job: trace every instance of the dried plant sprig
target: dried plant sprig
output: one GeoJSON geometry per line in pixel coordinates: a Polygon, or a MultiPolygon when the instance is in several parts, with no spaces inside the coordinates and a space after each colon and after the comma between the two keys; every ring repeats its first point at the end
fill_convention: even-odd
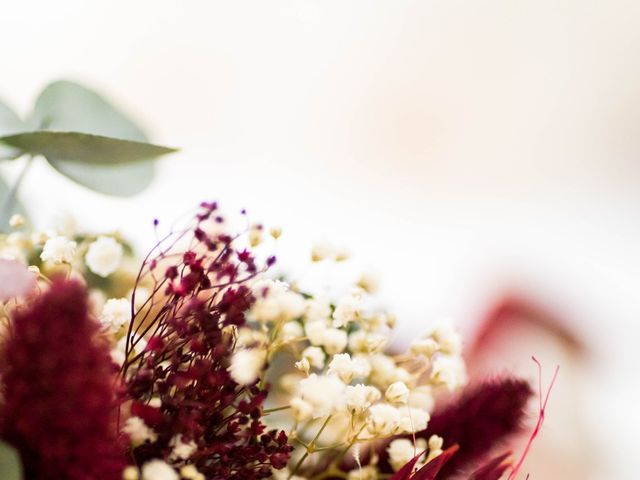
{"type": "MultiPolygon", "coordinates": [[[[291,450],[285,432],[277,429],[268,430],[262,421],[264,403],[269,385],[258,385],[258,377],[238,379],[252,365],[246,364],[234,375],[236,342],[235,329],[246,324],[245,315],[255,300],[246,283],[275,262],[270,256],[260,269],[250,250],[236,247],[238,236],[231,236],[214,228],[223,222],[215,203],[202,203],[193,224],[165,237],[145,260],[130,304],[135,305],[136,290],[147,281],[152,293],[139,309],[134,310],[127,334],[122,374],[129,397],[133,399],[130,412],[152,430],[142,444],[132,443],[132,454],[137,464],[142,465],[153,459],[167,459],[175,466],[192,465],[207,479],[255,479],[271,477],[271,470],[285,467],[291,450]],[[146,347],[136,349],[145,337],[146,347]]],[[[264,357],[258,360],[259,371],[266,361],[264,357]]]]}

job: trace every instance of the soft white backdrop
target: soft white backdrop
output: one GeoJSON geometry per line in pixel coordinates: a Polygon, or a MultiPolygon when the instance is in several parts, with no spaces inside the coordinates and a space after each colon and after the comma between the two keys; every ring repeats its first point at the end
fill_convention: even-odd
{"type": "MultiPolygon", "coordinates": [[[[588,479],[636,479],[640,470],[639,412],[640,266],[640,4],[632,1],[359,1],[217,2],[175,1],[22,1],[4,2],[0,38],[0,97],[24,111],[45,83],[61,77],[89,83],[111,97],[148,127],[155,141],[184,148],[181,153],[160,162],[157,180],[147,192],[131,200],[114,200],[82,190],[38,163],[23,185],[22,197],[42,226],[69,212],[82,224],[97,229],[119,228],[143,247],[151,242],[151,218],[171,219],[199,200],[215,198],[232,210],[247,206],[253,217],[286,228],[281,257],[287,266],[300,261],[314,240],[329,239],[356,253],[356,266],[373,267],[383,275],[382,296],[399,314],[401,334],[407,335],[438,316],[454,317],[467,324],[478,318],[495,296],[513,284],[573,323],[594,350],[580,395],[572,397],[593,447],[574,448],[568,461],[596,460],[588,479]]],[[[513,366],[533,373],[526,347],[513,366]]],[[[554,433],[554,409],[550,406],[547,428],[554,433]]],[[[2,171],[15,176],[17,165],[4,165],[2,171]]],[[[549,367],[563,359],[548,355],[549,367]]]]}

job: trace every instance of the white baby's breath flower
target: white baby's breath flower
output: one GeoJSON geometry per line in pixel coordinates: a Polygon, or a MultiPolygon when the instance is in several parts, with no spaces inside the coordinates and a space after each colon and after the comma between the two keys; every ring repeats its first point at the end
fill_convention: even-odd
{"type": "Polygon", "coordinates": [[[294,419],[297,422],[303,422],[312,418],[313,414],[313,405],[309,402],[298,397],[295,397],[290,400],[290,404],[294,419]]]}
{"type": "Polygon", "coordinates": [[[342,394],[346,387],[337,377],[333,376],[311,374],[310,376],[300,381],[300,389],[301,398],[310,403],[313,408],[313,418],[325,417],[333,412],[339,403],[342,394]]]}
{"type": "Polygon", "coordinates": [[[99,319],[103,326],[115,332],[117,331],[131,319],[131,303],[126,299],[123,298],[119,299],[109,299],[104,304],[99,319]]]}
{"type": "Polygon", "coordinates": [[[76,251],[77,243],[63,236],[55,236],[48,239],[44,245],[40,258],[44,261],[50,261],[57,264],[68,263],[66,264],[71,264],[74,258],[76,251]]]}
{"type": "Polygon", "coordinates": [[[404,382],[399,381],[391,384],[386,390],[385,395],[386,400],[393,404],[406,404],[408,401],[410,395],[410,391],[404,382]]]}
{"type": "Polygon", "coordinates": [[[311,257],[312,261],[317,262],[324,260],[335,255],[335,250],[334,246],[327,242],[317,242],[313,247],[311,253],[311,257]]]}
{"type": "Polygon", "coordinates": [[[387,387],[396,380],[396,370],[397,368],[395,362],[385,354],[380,353],[369,356],[369,362],[371,366],[371,379],[373,383],[382,389],[386,390],[387,387]]]}
{"type": "Polygon", "coordinates": [[[402,431],[409,433],[420,431],[425,429],[430,419],[429,413],[420,409],[403,406],[398,409],[401,418],[400,423],[400,427],[402,431]]]}
{"type": "Polygon", "coordinates": [[[261,349],[244,349],[235,352],[232,357],[229,371],[232,379],[241,385],[247,385],[252,384],[258,379],[266,360],[266,352],[261,349]]]}
{"type": "Polygon", "coordinates": [[[197,449],[196,443],[192,441],[188,442],[184,442],[181,435],[177,435],[172,438],[169,445],[172,449],[170,455],[170,459],[174,461],[179,460],[186,460],[190,458],[197,449]]]}
{"type": "Polygon", "coordinates": [[[415,355],[423,355],[427,357],[431,357],[434,353],[438,351],[439,347],[438,343],[432,338],[427,338],[423,339],[416,339],[411,342],[410,347],[410,352],[415,355]]]}
{"type": "Polygon", "coordinates": [[[426,462],[430,461],[443,453],[442,446],[443,448],[443,438],[437,435],[430,435],[428,442],[429,453],[426,462]]]}
{"type": "Polygon", "coordinates": [[[369,417],[367,423],[367,428],[370,434],[376,437],[383,438],[394,434],[400,431],[401,416],[398,410],[391,405],[383,403],[379,403],[372,406],[369,411],[369,417]]]}
{"type": "Polygon", "coordinates": [[[440,355],[433,361],[431,375],[431,379],[436,382],[447,387],[451,391],[452,391],[462,386],[466,383],[467,379],[466,369],[463,360],[459,357],[444,355],[440,355]]]}
{"type": "Polygon", "coordinates": [[[181,467],[180,471],[180,475],[183,479],[188,480],[205,480],[205,476],[197,470],[197,468],[192,464],[188,464],[181,467]]]}
{"type": "Polygon", "coordinates": [[[123,246],[112,237],[101,236],[89,245],[85,258],[85,262],[90,271],[102,277],[107,277],[117,270],[121,262],[123,254],[123,246]]]}
{"type": "Polygon", "coordinates": [[[301,316],[304,312],[306,304],[304,298],[296,292],[291,291],[286,283],[267,279],[258,280],[251,289],[256,297],[256,301],[251,310],[251,317],[257,321],[263,323],[292,320],[301,316]]]}
{"type": "Polygon", "coordinates": [[[312,345],[317,346],[322,345],[324,338],[324,334],[327,329],[325,322],[321,321],[311,321],[306,323],[304,328],[307,338],[312,345]]]}
{"type": "Polygon", "coordinates": [[[307,360],[311,367],[318,369],[324,368],[325,362],[325,356],[324,352],[320,347],[310,346],[303,350],[302,354],[302,358],[307,360]]]}
{"type": "Polygon", "coordinates": [[[347,353],[343,353],[334,355],[329,365],[328,373],[336,374],[342,381],[348,384],[356,377],[363,377],[367,376],[370,370],[370,366],[366,360],[362,358],[353,358],[347,353]]]}
{"type": "Polygon", "coordinates": [[[152,443],[157,440],[157,434],[149,427],[145,424],[144,420],[136,416],[134,416],[127,419],[122,429],[122,432],[128,435],[132,446],[136,447],[147,442],[152,443]]]}
{"type": "Polygon", "coordinates": [[[179,475],[169,464],[162,460],[154,459],[144,464],[142,468],[142,480],[179,480],[179,475]]]}
{"type": "Polygon", "coordinates": [[[376,402],[381,398],[381,394],[379,390],[372,386],[362,384],[358,384],[353,386],[347,386],[344,393],[344,401],[346,410],[352,413],[361,414],[365,412],[376,402]]]}
{"type": "Polygon", "coordinates": [[[343,330],[338,329],[334,328],[327,328],[322,334],[322,341],[321,343],[327,353],[331,355],[335,354],[340,353],[346,348],[348,342],[348,338],[347,333],[343,330]]]}
{"type": "Polygon", "coordinates": [[[305,317],[308,322],[320,321],[325,322],[331,316],[331,309],[329,300],[323,296],[317,296],[306,300],[305,317]]]}
{"type": "Polygon", "coordinates": [[[129,466],[125,467],[122,473],[122,480],[139,480],[139,471],[137,467],[133,466],[129,466]]]}
{"type": "Polygon", "coordinates": [[[359,319],[361,315],[363,306],[362,296],[361,293],[362,291],[358,289],[341,299],[336,306],[333,316],[333,326],[337,328],[343,327],[359,319]]]}
{"type": "Polygon", "coordinates": [[[433,331],[431,335],[433,339],[439,344],[439,350],[443,353],[456,356],[461,354],[462,349],[462,339],[459,333],[455,331],[450,324],[444,324],[433,331]]]}
{"type": "Polygon", "coordinates": [[[375,353],[382,351],[386,344],[388,339],[387,337],[379,333],[362,330],[358,330],[349,335],[349,348],[352,352],[375,353]]]}
{"type": "Polygon", "coordinates": [[[357,286],[361,288],[368,293],[374,293],[378,290],[380,281],[380,277],[378,273],[371,271],[367,271],[362,274],[358,280],[357,286]]]}
{"type": "Polygon", "coordinates": [[[421,409],[427,411],[432,411],[434,406],[435,402],[430,386],[426,385],[422,385],[412,389],[411,394],[409,397],[408,406],[415,408],[421,409]]]}
{"type": "Polygon", "coordinates": [[[308,359],[306,358],[302,358],[301,360],[297,361],[294,365],[296,369],[304,373],[304,374],[308,374],[310,370],[310,364],[308,359]]]}
{"type": "Polygon", "coordinates": [[[289,321],[282,325],[280,332],[280,337],[282,341],[289,342],[298,339],[304,336],[304,331],[301,324],[296,321],[289,321]]]}
{"type": "MultiPolygon", "coordinates": [[[[410,439],[396,439],[391,442],[387,448],[387,450],[389,457],[389,461],[394,471],[398,471],[418,454],[426,449],[427,443],[424,439],[417,439],[415,445],[410,439]]],[[[422,458],[420,464],[425,460],[422,458]]]]}

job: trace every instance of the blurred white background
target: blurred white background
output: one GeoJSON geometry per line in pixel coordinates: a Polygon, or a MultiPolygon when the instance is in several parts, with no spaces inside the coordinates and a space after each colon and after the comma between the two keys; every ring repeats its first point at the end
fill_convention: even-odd
{"type": "MultiPolygon", "coordinates": [[[[75,186],[40,162],[28,175],[20,194],[41,226],[71,212],[82,225],[101,230],[119,228],[142,248],[152,244],[151,220],[156,216],[169,221],[199,200],[215,198],[232,210],[247,207],[253,217],[286,229],[280,257],[286,266],[300,262],[314,241],[325,238],[350,249],[357,267],[373,267],[382,275],[382,297],[398,313],[401,335],[414,334],[438,316],[453,317],[469,329],[504,292],[516,291],[557,314],[591,349],[586,363],[577,363],[555,340],[537,341],[541,332],[528,332],[501,363],[535,380],[530,354],[538,354],[549,371],[560,362],[561,374],[537,452],[527,465],[534,479],[636,480],[640,472],[640,383],[640,294],[640,3],[632,1],[531,0],[507,1],[206,1],[23,1],[5,2],[2,16],[0,97],[23,112],[46,83],[62,77],[84,82],[106,94],[147,127],[155,141],[183,148],[181,153],[161,161],[157,180],[147,192],[132,199],[111,199],[75,186]]],[[[14,176],[18,165],[3,165],[2,170],[14,176]]]]}

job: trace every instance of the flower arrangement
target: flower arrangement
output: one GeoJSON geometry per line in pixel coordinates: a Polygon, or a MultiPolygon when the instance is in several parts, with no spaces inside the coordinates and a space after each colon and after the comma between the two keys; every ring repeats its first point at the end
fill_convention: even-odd
{"type": "MultiPolygon", "coordinates": [[[[468,386],[461,337],[449,324],[432,325],[402,353],[390,349],[389,341],[397,319],[376,305],[371,282],[364,278],[334,298],[298,287],[296,281],[273,274],[276,258],[272,253],[282,231],[249,222],[243,210],[244,226],[235,230],[215,202],[203,202],[184,225],[164,230],[157,220],[153,221],[158,243],[140,260],[122,236],[115,233],[97,235],[73,231],[30,231],[22,214],[10,217],[11,230],[0,236],[0,298],[3,302],[0,338],[0,472],[3,479],[194,480],[250,479],[303,480],[447,479],[492,480],[516,477],[523,461],[514,465],[503,443],[521,428],[532,391],[526,382],[510,377],[488,379],[468,386]]],[[[309,261],[341,263],[345,254],[317,247],[309,261]]],[[[546,405],[541,400],[539,430],[546,405]]],[[[8,136],[11,147],[19,144],[14,136],[8,136]]]]}

